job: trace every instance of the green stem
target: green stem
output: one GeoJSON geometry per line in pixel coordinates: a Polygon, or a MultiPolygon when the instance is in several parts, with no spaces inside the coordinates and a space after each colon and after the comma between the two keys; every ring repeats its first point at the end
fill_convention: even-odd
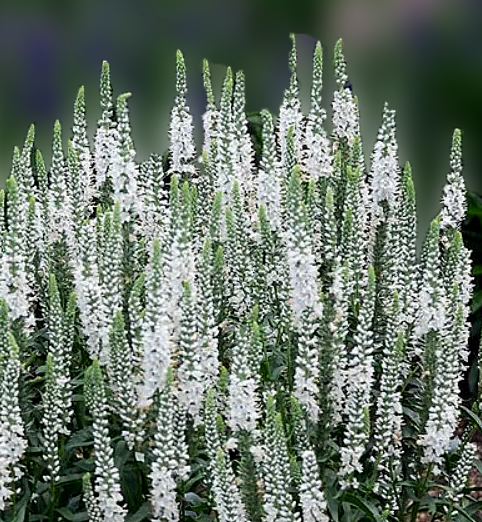
{"type": "Polygon", "coordinates": [[[179,487],[179,491],[181,495],[181,510],[180,517],[181,521],[186,519],[185,512],[185,485],[184,481],[182,481],[179,487]]]}
{"type": "Polygon", "coordinates": [[[419,368],[417,367],[413,370],[412,370],[405,380],[405,381],[402,386],[400,393],[402,396],[405,391],[405,390],[412,378],[416,375],[419,370],[419,368]]]}
{"type": "Polygon", "coordinates": [[[403,512],[403,498],[401,497],[397,488],[396,482],[398,477],[395,475],[394,470],[393,461],[394,460],[390,459],[390,467],[391,483],[394,494],[398,508],[398,512],[401,513],[403,512]]]}
{"type": "Polygon", "coordinates": [[[432,471],[433,465],[434,464],[430,463],[420,489],[418,491],[418,498],[414,503],[412,507],[411,516],[410,522],[415,522],[417,517],[420,505],[421,495],[425,492],[428,481],[432,471]]]}
{"type": "Polygon", "coordinates": [[[49,507],[49,522],[55,522],[54,514],[55,514],[56,495],[56,491],[55,484],[53,479],[51,479],[50,486],[49,507]]]}
{"type": "Polygon", "coordinates": [[[445,519],[447,522],[451,522],[452,520],[453,507],[453,503],[452,501],[449,511],[446,516],[445,519]]]}
{"type": "Polygon", "coordinates": [[[15,514],[15,510],[17,497],[17,491],[16,493],[17,488],[14,488],[13,492],[12,509],[12,513],[15,514]]]}

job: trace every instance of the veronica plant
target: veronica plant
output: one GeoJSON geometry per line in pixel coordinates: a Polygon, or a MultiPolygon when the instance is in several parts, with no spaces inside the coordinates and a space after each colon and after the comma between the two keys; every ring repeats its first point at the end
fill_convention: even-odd
{"type": "Polygon", "coordinates": [[[395,111],[384,104],[378,134],[369,163],[364,159],[357,98],[349,81],[341,40],[336,43],[334,57],[336,87],[330,123],[322,99],[323,52],[319,42],[314,49],[310,111],[305,115],[301,108],[295,39],[292,35],[289,83],[278,116],[266,110],[247,116],[244,72],[227,69],[219,101],[213,92],[208,61],[202,64],[207,100],[202,148],[197,151],[188,101],[186,68],[181,51],[176,54],[176,100],[170,117],[168,154],[139,159],[132,139],[126,93],[114,99],[108,63],[102,65],[100,92],[102,114],[92,144],[88,141],[84,88],[77,91],[71,140],[65,145],[61,123],[55,122],[50,169],[35,146],[33,125],[22,149],[15,147],[11,175],[0,197],[0,516],[4,521],[39,520],[142,521],[299,522],[415,521],[422,512],[438,520],[475,520],[479,507],[466,483],[475,462],[474,434],[461,414],[480,427],[479,404],[471,411],[462,406],[459,385],[467,365],[470,303],[472,295],[470,252],[463,244],[460,228],[466,212],[460,129],[453,132],[449,171],[439,213],[430,225],[419,257],[417,250],[416,198],[410,165],[399,166],[395,111]]]}

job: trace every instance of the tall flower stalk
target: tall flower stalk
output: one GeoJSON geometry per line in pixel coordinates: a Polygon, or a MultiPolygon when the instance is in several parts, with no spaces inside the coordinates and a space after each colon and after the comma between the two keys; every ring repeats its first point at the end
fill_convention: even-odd
{"type": "Polygon", "coordinates": [[[95,358],[93,363],[86,372],[85,395],[87,405],[93,416],[93,427],[95,458],[95,483],[94,490],[99,508],[106,522],[121,522],[125,521],[126,510],[123,506],[123,500],[119,480],[119,472],[114,462],[108,426],[108,410],[105,381],[98,362],[95,358]]]}
{"type": "MultiPolygon", "coordinates": [[[[1,339],[2,347],[2,358],[0,384],[0,493],[0,511],[5,510],[6,506],[10,503],[15,490],[15,484],[24,474],[23,467],[20,462],[27,448],[27,441],[24,434],[25,429],[21,414],[19,400],[19,381],[21,369],[19,354],[19,348],[13,335],[5,329],[1,339]]],[[[8,318],[5,301],[1,300],[0,305],[1,322],[3,327],[8,327],[8,318]]]]}

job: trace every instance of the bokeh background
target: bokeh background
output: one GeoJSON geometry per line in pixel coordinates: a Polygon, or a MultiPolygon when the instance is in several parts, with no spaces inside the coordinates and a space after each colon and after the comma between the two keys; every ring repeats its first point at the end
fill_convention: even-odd
{"type": "Polygon", "coordinates": [[[205,100],[202,84],[202,58],[211,62],[215,89],[219,92],[226,66],[245,70],[247,82],[247,111],[258,111],[265,107],[276,113],[289,80],[288,61],[291,31],[297,35],[301,89],[304,108],[308,110],[312,53],[317,39],[323,44],[325,63],[325,108],[330,108],[333,88],[332,56],[335,39],[343,37],[350,79],[355,93],[359,96],[365,155],[368,159],[380,122],[383,103],[387,101],[397,112],[400,162],[411,161],[417,190],[420,227],[423,232],[437,212],[445,177],[449,167],[449,152],[453,128],[463,129],[465,174],[468,189],[482,193],[482,2],[478,0],[300,0],[285,2],[278,0],[87,0],[72,2],[64,0],[0,0],[0,181],[2,185],[9,174],[13,146],[22,144],[28,127],[33,121],[36,125],[37,143],[49,163],[54,120],[59,118],[63,124],[65,145],[71,129],[73,104],[79,85],[85,85],[90,137],[100,114],[98,91],[99,76],[102,59],[110,62],[115,95],[128,91],[134,93],[129,101],[134,139],[139,159],[145,159],[151,151],[163,153],[168,146],[167,131],[169,113],[175,92],[175,52],[178,47],[184,52],[187,68],[190,106],[199,132],[205,100]]]}

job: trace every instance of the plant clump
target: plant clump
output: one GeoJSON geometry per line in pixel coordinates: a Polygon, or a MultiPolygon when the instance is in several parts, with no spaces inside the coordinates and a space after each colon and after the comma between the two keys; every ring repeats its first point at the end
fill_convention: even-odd
{"type": "Polygon", "coordinates": [[[291,77],[278,115],[245,113],[245,75],[228,67],[218,102],[212,88],[208,61],[204,61],[203,74],[207,99],[202,150],[196,150],[183,54],[176,52],[177,93],[170,121],[168,155],[137,159],[129,121],[128,92],[114,99],[108,62],[103,62],[100,85],[101,114],[93,143],[88,140],[83,86],[75,100],[73,129],[66,148],[61,123],[55,122],[50,168],[46,167],[31,126],[22,149],[16,146],[6,191],[0,191],[0,518],[9,522],[27,520],[154,521],[287,522],[412,521],[426,512],[441,520],[475,520],[477,505],[466,486],[475,458],[472,429],[457,433],[463,411],[480,427],[481,419],[461,405],[459,385],[467,365],[470,305],[472,294],[470,251],[464,246],[460,229],[466,210],[460,129],[454,130],[448,175],[439,213],[432,222],[418,256],[416,202],[410,163],[399,166],[395,111],[384,105],[378,134],[369,163],[364,159],[358,102],[349,81],[341,39],[334,49],[335,88],[330,125],[322,101],[323,50],[319,41],[314,51],[310,111],[305,115],[300,106],[295,37],[289,58],[291,77]]]}

